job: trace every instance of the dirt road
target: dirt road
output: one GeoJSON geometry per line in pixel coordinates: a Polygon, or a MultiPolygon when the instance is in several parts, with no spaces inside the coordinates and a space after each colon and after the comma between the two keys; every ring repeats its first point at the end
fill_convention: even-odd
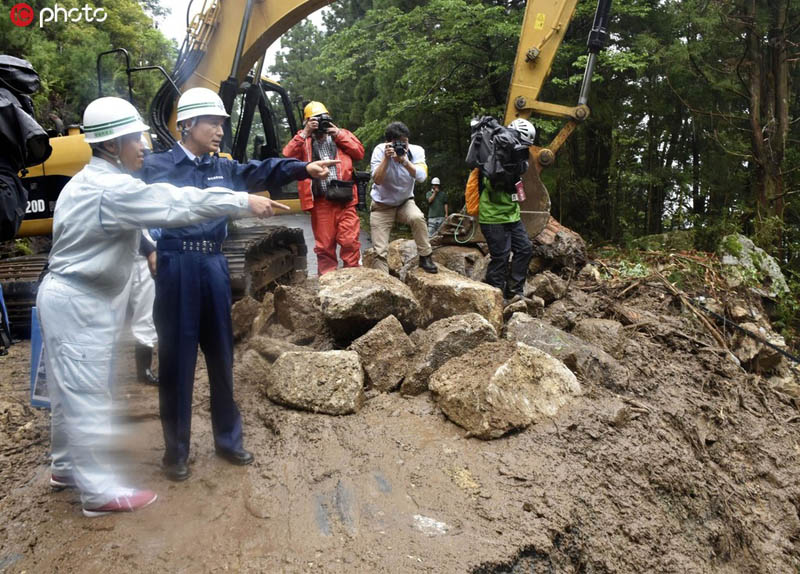
{"type": "MultiPolygon", "coordinates": [[[[174,485],[161,477],[158,467],[162,450],[156,391],[130,381],[130,356],[122,356],[118,390],[119,424],[124,436],[119,455],[132,482],[156,489],[160,499],[151,507],[133,514],[87,519],[81,515],[77,492],[52,493],[48,485],[48,413],[27,408],[28,344],[16,344],[0,364],[0,570],[10,572],[477,572],[637,573],[646,572],[795,572],[800,566],[800,428],[795,399],[768,387],[763,379],[745,373],[712,347],[695,344],[702,334],[674,329],[685,320],[661,293],[633,289],[628,303],[660,312],[662,323],[631,331],[631,343],[621,359],[633,376],[615,389],[584,383],[585,393],[547,422],[492,442],[464,438],[463,431],[445,419],[428,394],[412,398],[370,392],[366,406],[356,415],[337,417],[294,411],[270,403],[260,389],[240,384],[236,391],[245,422],[246,444],[258,457],[252,467],[233,467],[214,456],[209,422],[207,377],[203,366],[197,372],[190,481],[174,485]]],[[[604,314],[611,303],[601,296],[583,293],[594,302],[575,306],[576,312],[604,314]]]]}

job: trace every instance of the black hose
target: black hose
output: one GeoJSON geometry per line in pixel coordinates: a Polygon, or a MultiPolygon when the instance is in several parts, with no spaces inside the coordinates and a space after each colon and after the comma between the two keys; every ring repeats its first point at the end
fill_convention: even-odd
{"type": "Polygon", "coordinates": [[[697,305],[707,313],[716,319],[722,321],[723,325],[729,325],[751,338],[769,347],[794,362],[800,364],[800,357],[795,356],[767,340],[759,335],[744,328],[726,317],[708,309],[700,298],[695,298],[694,301],[697,305]]]}

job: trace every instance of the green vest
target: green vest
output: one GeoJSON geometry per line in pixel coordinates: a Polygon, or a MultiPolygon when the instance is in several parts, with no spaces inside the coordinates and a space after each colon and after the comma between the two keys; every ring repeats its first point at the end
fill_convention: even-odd
{"type": "MultiPolygon", "coordinates": [[[[447,198],[444,191],[440,190],[437,194],[436,198],[428,205],[428,218],[445,218],[445,206],[447,203],[447,198]]],[[[433,192],[429,191],[426,195],[426,199],[430,199],[433,192]]]]}
{"type": "Polygon", "coordinates": [[[504,191],[494,191],[491,183],[488,178],[481,175],[480,185],[479,214],[479,222],[487,224],[497,224],[512,223],[520,220],[520,208],[519,204],[511,200],[511,194],[504,191]]]}

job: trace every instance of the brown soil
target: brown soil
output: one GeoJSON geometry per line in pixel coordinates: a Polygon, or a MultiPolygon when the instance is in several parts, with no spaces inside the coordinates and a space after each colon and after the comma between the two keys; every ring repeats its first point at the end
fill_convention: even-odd
{"type": "Polygon", "coordinates": [[[795,398],[735,366],[695,320],[684,314],[663,287],[644,282],[611,288],[573,282],[565,304],[580,317],[614,317],[617,302],[657,316],[629,329],[630,341],[620,359],[633,375],[611,389],[582,382],[586,392],[549,421],[504,438],[488,442],[464,438],[463,431],[445,419],[428,394],[413,398],[373,393],[358,415],[336,417],[293,411],[270,403],[259,388],[240,383],[236,391],[245,422],[247,446],[258,456],[253,466],[233,467],[214,456],[209,422],[207,377],[204,368],[198,368],[192,448],[192,478],[175,485],[161,477],[158,467],[162,447],[156,391],[130,381],[131,359],[122,357],[118,404],[125,438],[118,454],[137,484],[153,488],[161,495],[154,506],[130,515],[83,518],[75,491],[51,492],[48,483],[48,414],[28,407],[28,343],[16,344],[0,362],[0,568],[9,572],[453,572],[495,573],[796,572],[800,569],[800,419],[795,398]]]}

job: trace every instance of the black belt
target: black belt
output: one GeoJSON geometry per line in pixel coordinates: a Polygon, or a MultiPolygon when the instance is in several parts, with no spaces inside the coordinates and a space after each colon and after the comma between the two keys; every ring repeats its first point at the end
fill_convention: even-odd
{"type": "Polygon", "coordinates": [[[195,252],[209,254],[213,254],[221,252],[222,245],[221,242],[206,240],[192,240],[170,239],[160,239],[157,243],[157,250],[162,251],[195,252]]]}

